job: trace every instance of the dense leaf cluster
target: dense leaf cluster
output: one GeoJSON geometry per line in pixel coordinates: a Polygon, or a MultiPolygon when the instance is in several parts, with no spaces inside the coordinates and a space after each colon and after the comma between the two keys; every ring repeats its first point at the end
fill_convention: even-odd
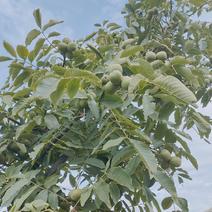
{"type": "Polygon", "coordinates": [[[2,207],[7,207],[9,211],[97,211],[147,211],[167,209],[174,204],[182,211],[188,211],[187,200],[178,196],[173,178],[181,184],[186,179],[191,179],[187,171],[181,167],[182,159],[188,159],[197,170],[198,165],[189,148],[192,139],[187,130],[195,129],[198,135],[207,142],[211,129],[211,119],[197,112],[199,104],[206,106],[210,101],[212,93],[211,85],[212,27],[210,23],[192,22],[191,16],[211,9],[211,3],[204,1],[129,0],[122,12],[126,20],[126,28],[106,20],[101,24],[96,24],[97,30],[82,40],[72,41],[68,38],[56,39],[61,33],[49,30],[61,21],[51,20],[46,24],[42,24],[42,18],[39,8],[33,12],[37,27],[27,34],[25,44],[13,48],[9,42],[4,41],[3,45],[9,56],[0,56],[0,61],[9,61],[9,76],[0,94],[0,201],[2,207]],[[158,185],[170,194],[160,204],[157,198],[154,185],[158,185]],[[68,185],[73,189],[63,188],[68,185]]]}

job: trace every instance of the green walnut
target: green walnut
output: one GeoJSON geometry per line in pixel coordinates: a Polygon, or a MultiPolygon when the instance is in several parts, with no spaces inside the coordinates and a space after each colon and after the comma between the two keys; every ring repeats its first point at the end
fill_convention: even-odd
{"type": "Polygon", "coordinates": [[[79,107],[81,108],[85,108],[87,105],[87,99],[80,99],[79,102],[79,107]]]}
{"type": "Polygon", "coordinates": [[[116,90],[115,87],[112,82],[108,81],[110,82],[107,82],[103,89],[104,89],[105,92],[109,94],[113,94],[115,91],[116,90]]]}
{"type": "Polygon", "coordinates": [[[181,165],[181,159],[179,157],[175,156],[171,158],[170,163],[172,165],[175,167],[180,167],[181,165]]]}
{"type": "Polygon", "coordinates": [[[120,85],[122,80],[122,73],[118,70],[114,70],[114,71],[110,73],[109,78],[110,81],[115,85],[120,85]]]}
{"type": "Polygon", "coordinates": [[[117,71],[123,72],[122,66],[119,64],[112,64],[108,66],[108,71],[109,73],[114,71],[115,70],[119,70],[117,71]]]}
{"type": "Polygon", "coordinates": [[[162,161],[161,166],[164,170],[168,169],[170,165],[168,161],[162,161]]]}
{"type": "Polygon", "coordinates": [[[1,153],[0,156],[0,164],[4,164],[6,161],[6,156],[5,155],[1,153]]]}
{"type": "Polygon", "coordinates": [[[160,60],[156,60],[151,63],[151,64],[154,70],[155,69],[159,69],[164,63],[160,60]]]}
{"type": "Polygon", "coordinates": [[[68,50],[68,47],[66,43],[62,42],[61,41],[58,45],[58,51],[63,55],[65,55],[68,50]]]}
{"type": "Polygon", "coordinates": [[[76,44],[74,43],[69,43],[67,48],[68,50],[68,52],[72,52],[76,50],[76,44]]]}
{"type": "Polygon", "coordinates": [[[128,76],[124,76],[126,77],[123,77],[121,84],[122,89],[127,90],[129,86],[131,78],[128,76]]]}
{"type": "Polygon", "coordinates": [[[194,41],[190,40],[189,40],[185,42],[185,50],[188,52],[195,48],[195,44],[194,41]]]}
{"type": "Polygon", "coordinates": [[[70,193],[69,191],[68,198],[66,198],[70,201],[78,201],[80,199],[82,191],[81,189],[76,189],[72,190],[70,193]]]}
{"type": "Polygon", "coordinates": [[[156,54],[156,58],[160,60],[166,60],[167,58],[167,53],[165,51],[161,51],[156,54]]]}
{"type": "Polygon", "coordinates": [[[160,156],[167,161],[170,161],[172,157],[171,158],[171,154],[167,149],[163,149],[160,153],[160,156]]]}
{"type": "Polygon", "coordinates": [[[68,38],[66,36],[65,39],[64,37],[62,41],[67,44],[68,44],[72,41],[68,38]]]}
{"type": "Polygon", "coordinates": [[[102,85],[105,85],[109,80],[109,76],[107,75],[103,75],[101,79],[102,85]]]}
{"type": "Polygon", "coordinates": [[[156,59],[156,54],[154,52],[150,51],[148,51],[145,56],[145,59],[150,62],[156,59]]]}

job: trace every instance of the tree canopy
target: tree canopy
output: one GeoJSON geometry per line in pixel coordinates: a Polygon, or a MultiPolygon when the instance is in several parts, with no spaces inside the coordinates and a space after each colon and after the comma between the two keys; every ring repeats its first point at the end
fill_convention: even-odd
{"type": "Polygon", "coordinates": [[[163,211],[174,205],[174,211],[189,211],[186,199],[178,195],[175,185],[191,179],[188,172],[182,168],[183,158],[189,161],[198,170],[198,163],[189,148],[192,140],[190,129],[195,129],[197,136],[207,142],[211,131],[211,118],[198,112],[198,106],[206,107],[210,102],[212,93],[211,83],[212,79],[211,63],[212,59],[212,24],[193,20],[192,16],[198,16],[212,9],[211,1],[199,0],[129,0],[122,12],[126,22],[125,26],[105,20],[100,24],[95,24],[96,30],[83,39],[73,41],[69,38],[62,37],[59,32],[52,30],[54,26],[63,22],[51,19],[48,23],[43,23],[40,9],[35,9],[33,13],[36,25],[26,36],[25,43],[14,47],[8,42],[4,40],[3,45],[7,52],[8,56],[0,56],[0,62],[8,61],[8,78],[0,93],[0,199],[1,207],[6,207],[10,212],[23,211],[135,211],[163,211]],[[167,190],[167,195],[160,203],[157,194],[162,189],[167,190]]]}

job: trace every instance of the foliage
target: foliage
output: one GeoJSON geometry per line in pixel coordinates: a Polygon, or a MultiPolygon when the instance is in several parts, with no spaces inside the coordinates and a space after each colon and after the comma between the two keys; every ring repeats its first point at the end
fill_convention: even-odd
{"type": "Polygon", "coordinates": [[[182,211],[188,211],[187,200],[178,196],[175,186],[177,179],[181,184],[186,179],[191,179],[188,173],[181,166],[182,159],[188,159],[197,170],[198,165],[189,148],[191,137],[188,133],[189,129],[194,128],[199,136],[207,142],[211,129],[211,118],[198,113],[198,105],[206,106],[210,101],[212,92],[211,88],[212,24],[192,21],[192,16],[211,9],[211,3],[203,0],[199,1],[129,0],[122,12],[126,20],[126,27],[105,21],[101,24],[96,24],[97,30],[83,39],[75,41],[65,38],[61,40],[54,38],[61,33],[49,30],[61,21],[52,20],[43,25],[41,12],[38,8],[33,13],[37,27],[27,34],[25,43],[14,48],[9,42],[3,41],[9,56],[1,56],[0,61],[9,61],[9,76],[1,92],[0,119],[0,201],[2,207],[7,207],[9,211],[69,211],[69,207],[73,211],[133,211],[137,209],[141,211],[164,210],[175,204],[182,211]],[[161,185],[160,189],[165,189],[169,195],[159,205],[154,185],[161,185]],[[68,196],[67,189],[60,185],[68,180],[72,189],[68,196]]]}

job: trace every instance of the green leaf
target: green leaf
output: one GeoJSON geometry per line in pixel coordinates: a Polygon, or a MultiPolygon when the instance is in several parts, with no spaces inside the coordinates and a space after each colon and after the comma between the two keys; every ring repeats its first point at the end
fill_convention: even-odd
{"type": "Polygon", "coordinates": [[[54,115],[50,114],[47,114],[44,118],[45,123],[49,130],[50,128],[50,130],[53,129],[57,129],[61,126],[60,125],[57,119],[54,115]]]}
{"type": "Polygon", "coordinates": [[[81,192],[80,203],[83,208],[85,204],[89,198],[91,194],[92,190],[91,186],[90,188],[83,189],[82,194],[81,192]]]}
{"type": "Polygon", "coordinates": [[[16,130],[16,132],[15,136],[16,140],[20,138],[23,134],[30,134],[35,125],[35,122],[32,120],[29,121],[29,122],[19,126],[16,130]]]}
{"type": "Polygon", "coordinates": [[[25,201],[38,187],[37,185],[31,187],[25,192],[24,193],[20,198],[16,199],[13,205],[14,209],[17,211],[19,211],[20,208],[25,201]]]}
{"type": "Polygon", "coordinates": [[[46,188],[45,190],[41,190],[37,195],[35,198],[35,199],[40,200],[42,200],[46,202],[48,198],[48,191],[46,188]]]}
{"type": "Polygon", "coordinates": [[[48,23],[43,26],[42,30],[43,32],[47,29],[53,26],[64,22],[62,21],[52,20],[52,19],[48,21],[48,23]]]}
{"type": "Polygon", "coordinates": [[[185,155],[189,161],[190,161],[194,168],[196,168],[198,171],[198,163],[195,157],[193,156],[192,155],[190,152],[184,152],[185,155]]]}
{"type": "Polygon", "coordinates": [[[116,139],[112,139],[106,142],[103,147],[103,148],[101,149],[106,150],[110,148],[115,146],[119,146],[122,142],[124,139],[124,137],[120,137],[116,139]]]}
{"type": "Polygon", "coordinates": [[[50,34],[49,32],[48,38],[58,36],[62,35],[58,32],[51,32],[50,34]]]}
{"type": "Polygon", "coordinates": [[[132,159],[130,159],[128,163],[125,167],[126,170],[129,175],[133,175],[141,162],[141,159],[139,155],[134,156],[132,159]]]}
{"type": "Polygon", "coordinates": [[[60,66],[53,66],[52,69],[54,71],[57,73],[58,72],[63,72],[63,70],[66,74],[66,79],[69,79],[78,78],[82,80],[84,80],[91,83],[92,84],[98,87],[101,87],[101,83],[102,84],[100,79],[95,74],[90,71],[78,69],[76,68],[72,69],[68,69],[60,66]]]}
{"type": "Polygon", "coordinates": [[[114,181],[120,185],[127,187],[130,191],[134,191],[134,189],[132,183],[132,179],[130,175],[128,175],[128,174],[123,168],[119,167],[112,167],[109,171],[107,175],[108,177],[109,178],[114,181]]]}
{"type": "Polygon", "coordinates": [[[97,167],[101,169],[104,169],[105,167],[105,165],[103,161],[95,158],[90,158],[86,160],[85,163],[86,163],[93,166],[97,167]]]}
{"type": "Polygon", "coordinates": [[[57,209],[59,204],[58,203],[58,197],[56,193],[50,192],[49,193],[48,198],[48,202],[51,207],[55,209],[57,209]]]}
{"type": "Polygon", "coordinates": [[[94,32],[89,35],[87,36],[86,37],[83,41],[85,42],[93,38],[97,33],[98,32],[94,32]]]}
{"type": "Polygon", "coordinates": [[[170,177],[163,172],[162,171],[158,171],[154,173],[154,175],[155,179],[159,182],[161,186],[169,192],[172,196],[176,196],[177,192],[176,194],[176,189],[173,181],[170,177]]]}
{"type": "Polygon", "coordinates": [[[134,63],[132,63],[129,65],[129,69],[135,74],[140,74],[149,79],[154,79],[157,75],[156,76],[155,72],[150,63],[143,59],[140,59],[134,63]]]}
{"type": "Polygon", "coordinates": [[[102,99],[102,105],[103,103],[106,107],[113,108],[117,108],[121,106],[123,102],[120,96],[119,96],[115,94],[113,95],[105,94],[102,99]]]}
{"type": "Polygon", "coordinates": [[[121,52],[121,57],[120,55],[121,58],[126,57],[132,56],[138,52],[139,52],[144,50],[143,46],[139,45],[135,46],[132,46],[127,48],[121,52]]]}
{"type": "Polygon", "coordinates": [[[41,32],[39,30],[35,29],[31,30],[27,35],[26,40],[25,38],[25,43],[26,45],[30,45],[35,38],[39,35],[40,35],[41,32]]]}
{"type": "Polygon", "coordinates": [[[33,148],[33,152],[29,153],[30,158],[33,160],[40,154],[43,149],[45,145],[45,143],[41,143],[37,145],[33,148]]]}
{"type": "Polygon", "coordinates": [[[191,62],[189,60],[182,56],[176,56],[171,59],[171,64],[175,66],[176,65],[183,65],[188,64],[191,62]]]}
{"type": "Polygon", "coordinates": [[[167,197],[163,199],[161,203],[162,207],[164,210],[167,209],[168,209],[172,206],[173,202],[172,197],[167,197]]]}
{"type": "Polygon", "coordinates": [[[99,181],[101,182],[97,182],[94,187],[94,190],[99,199],[106,204],[108,208],[111,208],[111,204],[109,194],[110,190],[109,188],[109,184],[108,184],[103,181],[99,181]]]}
{"type": "Polygon", "coordinates": [[[183,198],[178,197],[174,197],[176,198],[173,198],[175,203],[176,203],[177,206],[181,208],[183,212],[188,212],[189,211],[188,206],[187,200],[183,198]]]}
{"type": "Polygon", "coordinates": [[[42,27],[42,23],[40,9],[36,9],[33,11],[33,15],[35,20],[38,27],[41,28],[42,27]]]}
{"type": "Polygon", "coordinates": [[[5,207],[9,206],[12,201],[13,201],[16,196],[25,185],[29,184],[29,180],[27,179],[21,179],[19,180],[13,184],[14,185],[7,190],[2,198],[1,206],[4,207],[5,207]]]}
{"type": "Polygon", "coordinates": [[[111,165],[112,166],[116,166],[120,164],[121,162],[130,158],[131,158],[134,153],[134,149],[130,146],[128,146],[123,148],[115,154],[112,160],[111,165]]]}
{"type": "Polygon", "coordinates": [[[56,90],[52,93],[51,93],[50,97],[53,103],[54,104],[56,105],[59,100],[60,100],[63,95],[65,91],[66,87],[68,81],[65,79],[61,79],[58,84],[56,90]]]}
{"type": "Polygon", "coordinates": [[[99,50],[92,46],[92,45],[89,44],[87,45],[97,56],[98,57],[101,59],[103,59],[103,57],[100,52],[99,50]]]}
{"type": "Polygon", "coordinates": [[[58,78],[50,77],[46,77],[46,78],[39,80],[38,84],[37,82],[36,90],[33,95],[34,96],[45,98],[49,98],[51,94],[52,94],[54,90],[55,91],[59,82],[59,79],[58,78]]]}
{"type": "Polygon", "coordinates": [[[20,57],[25,60],[28,56],[29,55],[29,51],[28,50],[25,46],[21,45],[18,45],[16,48],[16,50],[19,56],[20,57]]]}
{"type": "Polygon", "coordinates": [[[153,84],[159,87],[163,92],[168,94],[168,95],[173,97],[177,99],[180,102],[185,104],[189,104],[197,101],[197,100],[194,94],[179,80],[173,76],[164,76],[160,75],[162,76],[156,78],[153,82],[153,84]]]}
{"type": "Polygon", "coordinates": [[[4,56],[0,56],[0,62],[2,62],[12,60],[12,58],[4,56]]]}
{"type": "Polygon", "coordinates": [[[140,155],[142,161],[146,167],[150,172],[155,173],[157,170],[157,161],[149,146],[148,146],[140,141],[132,139],[130,139],[130,141],[132,144],[137,153],[140,155]]]}
{"type": "Polygon", "coordinates": [[[14,97],[12,98],[16,99],[22,97],[28,96],[30,94],[31,90],[30,88],[25,88],[21,90],[20,90],[12,96],[14,97]]]}
{"type": "Polygon", "coordinates": [[[90,109],[94,117],[98,120],[100,115],[99,112],[99,107],[97,103],[94,99],[90,99],[88,102],[89,109],[90,109]]]}
{"type": "Polygon", "coordinates": [[[6,50],[11,56],[16,57],[17,56],[16,53],[15,49],[13,48],[11,44],[5,41],[4,40],[3,45],[6,50]]]}
{"type": "Polygon", "coordinates": [[[117,184],[113,183],[110,183],[110,194],[112,201],[113,199],[114,204],[115,204],[120,200],[121,196],[120,190],[117,184]]]}
{"type": "Polygon", "coordinates": [[[79,79],[70,79],[68,83],[67,84],[67,93],[69,97],[69,98],[73,98],[77,93],[79,89],[80,85],[80,81],[82,80],[79,79]]]}
{"type": "Polygon", "coordinates": [[[33,51],[33,55],[35,59],[42,48],[45,42],[45,39],[44,38],[40,38],[36,43],[34,48],[33,51]]]}
{"type": "Polygon", "coordinates": [[[154,99],[150,94],[149,96],[149,91],[147,90],[143,96],[142,102],[143,104],[144,117],[147,122],[148,117],[150,117],[154,120],[157,119],[158,115],[158,113],[156,111],[156,105],[154,101],[154,99]]]}

